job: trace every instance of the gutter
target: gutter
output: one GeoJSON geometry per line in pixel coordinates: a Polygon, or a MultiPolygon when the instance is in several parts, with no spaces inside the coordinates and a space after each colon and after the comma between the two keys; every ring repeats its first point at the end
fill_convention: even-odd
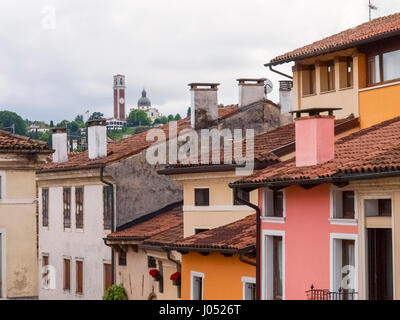
{"type": "Polygon", "coordinates": [[[272,65],[269,65],[269,69],[273,72],[285,77],[290,79],[293,80],[293,77],[286,74],[282,72],[276,70],[272,68],[272,65]]]}
{"type": "MultiPolygon", "coordinates": [[[[112,206],[112,214],[111,227],[111,231],[114,232],[115,230],[115,225],[114,221],[115,217],[114,206],[115,201],[114,200],[114,185],[111,183],[105,180],[104,179],[104,166],[103,164],[100,168],[100,181],[105,184],[111,187],[112,193],[111,192],[112,206]]],[[[114,250],[115,249],[111,248],[112,269],[112,282],[114,285],[115,281],[115,263],[114,250]]]]}
{"type": "Polygon", "coordinates": [[[260,247],[261,241],[261,211],[259,207],[239,197],[235,197],[238,201],[251,208],[255,210],[256,212],[256,249],[255,247],[256,255],[256,300],[261,300],[261,278],[260,274],[261,268],[261,255],[260,257],[261,251],[261,245],[260,247]]]}

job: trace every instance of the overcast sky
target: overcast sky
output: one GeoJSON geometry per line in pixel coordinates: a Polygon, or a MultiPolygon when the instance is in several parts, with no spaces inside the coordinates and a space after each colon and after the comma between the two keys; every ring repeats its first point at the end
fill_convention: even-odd
{"type": "MultiPolygon", "coordinates": [[[[343,30],[355,26],[368,20],[368,0],[246,0],[112,0],[0,0],[0,108],[18,112],[23,118],[58,122],[64,119],[72,120],[76,114],[84,114],[86,110],[103,112],[107,116],[112,116],[112,75],[120,73],[126,75],[127,93],[127,107],[135,106],[144,86],[152,102],[163,114],[178,113],[185,114],[190,102],[190,95],[187,84],[191,82],[220,82],[219,102],[225,104],[237,103],[238,97],[236,79],[240,77],[267,77],[273,81],[275,88],[270,98],[276,101],[278,97],[278,77],[262,65],[276,56],[343,30]]],[[[379,10],[372,12],[374,17],[400,12],[400,0],[374,0],[379,10]]],[[[285,72],[290,72],[290,64],[278,67],[285,72]]]]}

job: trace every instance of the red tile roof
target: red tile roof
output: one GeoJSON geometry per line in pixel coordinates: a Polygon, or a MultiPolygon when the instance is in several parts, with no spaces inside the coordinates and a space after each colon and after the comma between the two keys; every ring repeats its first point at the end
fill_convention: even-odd
{"type": "Polygon", "coordinates": [[[52,151],[46,142],[41,141],[32,139],[28,137],[22,136],[15,134],[2,130],[0,130],[0,152],[3,153],[51,153],[52,151]]]}
{"type": "Polygon", "coordinates": [[[331,36],[279,56],[274,58],[266,65],[274,65],[304,58],[351,47],[357,45],[357,43],[364,41],[373,41],[379,37],[392,35],[400,30],[400,13],[396,13],[391,15],[375,19],[370,22],[367,22],[356,27],[331,36]]]}
{"type": "Polygon", "coordinates": [[[183,251],[217,251],[228,252],[249,251],[253,250],[256,244],[256,218],[255,214],[253,214],[241,220],[191,236],[167,246],[172,249],[183,251]]]}
{"type": "MultiPolygon", "coordinates": [[[[94,159],[88,159],[88,151],[69,154],[67,162],[57,163],[50,162],[42,167],[42,171],[58,169],[61,170],[71,168],[78,168],[88,166],[109,164],[134,155],[140,153],[154,143],[153,141],[146,141],[147,131],[145,131],[121,140],[109,143],[107,144],[107,156],[102,158],[94,159]]],[[[231,105],[223,108],[218,108],[220,120],[226,118],[238,112],[238,105],[231,105]]],[[[178,134],[183,130],[191,128],[190,122],[190,118],[185,118],[177,121],[178,129],[178,134]]],[[[156,128],[165,131],[166,138],[168,141],[169,135],[169,125],[167,124],[156,128]]]]}
{"type": "Polygon", "coordinates": [[[333,178],[347,175],[377,173],[396,171],[400,170],[400,117],[395,118],[357,132],[338,140],[335,144],[335,156],[334,160],[318,165],[306,167],[296,167],[295,158],[286,161],[255,172],[254,174],[232,184],[254,184],[299,183],[305,180],[313,180],[333,178]]]}
{"type": "Polygon", "coordinates": [[[142,241],[147,240],[152,241],[174,241],[183,237],[183,212],[182,203],[178,203],[169,206],[156,212],[149,214],[120,227],[119,230],[108,235],[107,238],[111,240],[126,239],[142,241]]]}

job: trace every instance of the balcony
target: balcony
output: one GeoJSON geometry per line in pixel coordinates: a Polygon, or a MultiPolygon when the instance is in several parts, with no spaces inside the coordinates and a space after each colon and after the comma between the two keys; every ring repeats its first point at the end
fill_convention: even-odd
{"type": "Polygon", "coordinates": [[[308,301],[309,300],[357,300],[358,298],[358,293],[353,290],[344,290],[340,288],[339,288],[338,292],[331,292],[330,290],[326,289],[315,289],[313,285],[312,284],[310,290],[306,291],[308,301]]]}

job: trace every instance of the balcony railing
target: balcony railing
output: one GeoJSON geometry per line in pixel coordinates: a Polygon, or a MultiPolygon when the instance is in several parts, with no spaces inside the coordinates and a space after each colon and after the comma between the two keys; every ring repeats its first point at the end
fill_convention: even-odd
{"type": "Polygon", "coordinates": [[[326,289],[315,289],[313,285],[312,284],[310,290],[306,291],[308,301],[309,300],[357,300],[357,297],[358,293],[351,289],[349,290],[345,290],[341,288],[339,288],[338,292],[331,292],[330,290],[326,289]]]}

